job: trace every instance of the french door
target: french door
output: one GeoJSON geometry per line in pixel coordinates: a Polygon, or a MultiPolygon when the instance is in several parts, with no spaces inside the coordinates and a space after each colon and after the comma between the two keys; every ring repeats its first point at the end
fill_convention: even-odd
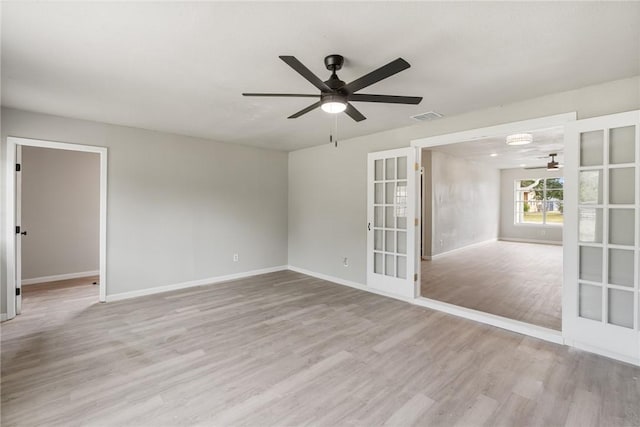
{"type": "Polygon", "coordinates": [[[568,343],[604,353],[621,359],[640,364],[640,309],[639,286],[640,248],[640,110],[572,122],[565,127],[565,246],[565,264],[563,330],[568,343]]]}
{"type": "Polygon", "coordinates": [[[415,147],[398,149],[372,153],[368,154],[368,193],[367,286],[385,292],[411,298],[416,297],[416,232],[418,223],[416,212],[416,178],[415,147]]]}

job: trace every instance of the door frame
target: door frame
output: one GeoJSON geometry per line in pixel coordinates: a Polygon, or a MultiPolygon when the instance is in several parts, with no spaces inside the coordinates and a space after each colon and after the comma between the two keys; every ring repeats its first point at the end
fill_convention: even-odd
{"type": "MultiPolygon", "coordinates": [[[[412,140],[410,145],[417,150],[416,160],[422,169],[422,149],[512,133],[562,126],[577,120],[577,112],[569,112],[560,114],[496,125],[412,140]]],[[[431,299],[418,296],[415,303],[426,307],[516,332],[558,343],[564,343],[565,320],[563,315],[561,332],[554,330],[492,314],[431,299]]],[[[563,271],[569,271],[567,263],[569,259],[567,255],[568,245],[563,245],[563,271]]],[[[565,296],[567,283],[563,273],[563,295],[562,306],[563,312],[568,309],[565,296]]],[[[417,190],[415,195],[418,207],[422,210],[422,196],[417,190]]],[[[418,287],[421,282],[421,269],[419,266],[416,270],[418,277],[418,287]]],[[[563,241],[566,240],[566,227],[563,227],[563,241]]],[[[416,262],[420,265],[421,259],[418,251],[416,262]]],[[[573,171],[567,171],[566,175],[571,175],[571,181],[573,171]]],[[[420,173],[416,179],[422,179],[420,173]]],[[[416,188],[420,187],[418,182],[416,188]]]]}
{"type": "Polygon", "coordinates": [[[107,147],[94,146],[9,136],[7,140],[6,179],[5,178],[6,210],[7,214],[5,228],[6,235],[7,279],[7,320],[16,317],[16,240],[15,235],[16,219],[16,146],[26,146],[94,153],[100,154],[100,202],[99,235],[99,302],[106,302],[107,278],[106,272],[107,202],[107,147]]]}

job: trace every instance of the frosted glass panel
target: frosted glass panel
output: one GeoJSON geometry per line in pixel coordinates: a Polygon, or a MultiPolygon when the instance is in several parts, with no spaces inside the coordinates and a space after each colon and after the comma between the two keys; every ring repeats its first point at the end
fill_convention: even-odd
{"type": "Polygon", "coordinates": [[[374,210],[374,227],[383,227],[384,221],[383,223],[384,208],[382,207],[375,207],[374,210]]]}
{"type": "Polygon", "coordinates": [[[393,255],[385,255],[385,275],[390,276],[395,276],[395,256],[393,255]]]}
{"type": "Polygon", "coordinates": [[[610,203],[613,204],[635,204],[635,168],[619,168],[617,169],[610,169],[609,193],[610,203]]]}
{"type": "Polygon", "coordinates": [[[395,158],[385,159],[386,165],[386,171],[385,175],[387,180],[394,180],[395,178],[395,158]]]}
{"type": "Polygon", "coordinates": [[[608,322],[612,324],[629,328],[633,328],[633,308],[634,304],[633,301],[634,293],[632,292],[614,289],[608,289],[608,322]]]}
{"type": "Polygon", "coordinates": [[[602,281],[602,266],[603,262],[602,253],[602,248],[582,246],[580,246],[580,270],[579,275],[580,279],[601,283],[602,281]]]}
{"type": "Polygon", "coordinates": [[[381,274],[383,274],[383,254],[379,253],[374,253],[374,273],[381,274]]]}
{"type": "Polygon", "coordinates": [[[388,252],[395,252],[395,232],[393,231],[385,231],[385,250],[388,252]]]}
{"type": "Polygon", "coordinates": [[[408,157],[404,156],[402,157],[398,157],[397,160],[397,179],[407,179],[407,158],[408,157]]]}
{"type": "Polygon", "coordinates": [[[407,242],[406,232],[398,232],[397,235],[397,252],[401,254],[406,254],[407,242]]]}
{"type": "Polygon", "coordinates": [[[634,245],[635,226],[634,221],[634,209],[609,209],[609,243],[613,244],[628,245],[634,245]]]}
{"type": "Polygon", "coordinates": [[[591,170],[589,171],[582,171],[579,175],[579,204],[603,204],[603,189],[602,170],[591,170]]]}
{"type": "Polygon", "coordinates": [[[579,208],[579,242],[598,243],[602,243],[603,227],[603,208],[579,208]]]}
{"type": "Polygon", "coordinates": [[[374,180],[376,181],[380,181],[384,179],[383,159],[379,159],[375,161],[375,165],[374,169],[375,171],[374,180]]]}
{"type": "Polygon", "coordinates": [[[395,228],[395,223],[394,208],[392,207],[385,207],[385,227],[388,228],[395,228]]]}
{"type": "Polygon", "coordinates": [[[603,165],[603,143],[604,131],[598,130],[599,131],[594,131],[582,133],[580,139],[580,166],[588,166],[603,165]]]}
{"type": "Polygon", "coordinates": [[[630,250],[614,249],[609,249],[609,283],[624,286],[633,286],[634,282],[634,251],[630,250]]]}
{"type": "Polygon", "coordinates": [[[376,183],[374,189],[374,204],[383,204],[384,202],[384,184],[378,183],[376,183]]]}
{"type": "Polygon", "coordinates": [[[407,268],[406,266],[407,262],[407,258],[403,256],[398,256],[397,259],[397,277],[402,279],[406,279],[407,275],[407,268]]]}
{"type": "Polygon", "coordinates": [[[398,229],[406,229],[407,225],[407,220],[406,216],[404,217],[398,217],[396,218],[397,226],[398,229]]]}
{"type": "Polygon", "coordinates": [[[584,284],[580,284],[579,293],[579,316],[585,318],[595,320],[601,320],[602,316],[602,290],[600,287],[584,284]]]}
{"type": "Polygon", "coordinates": [[[383,249],[383,234],[382,230],[375,230],[374,233],[374,249],[377,250],[382,251],[383,249]]]}
{"type": "Polygon", "coordinates": [[[394,182],[390,182],[385,184],[385,203],[388,204],[393,204],[394,202],[395,190],[395,184],[394,182]]]}
{"type": "Polygon", "coordinates": [[[610,164],[631,163],[635,162],[635,126],[627,126],[629,127],[615,128],[610,130],[610,138],[609,145],[610,149],[609,160],[610,164]]]}

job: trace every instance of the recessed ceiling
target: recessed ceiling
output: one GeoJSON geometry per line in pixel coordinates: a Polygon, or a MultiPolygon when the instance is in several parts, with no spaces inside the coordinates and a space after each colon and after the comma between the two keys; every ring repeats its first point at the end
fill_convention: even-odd
{"type": "Polygon", "coordinates": [[[533,136],[533,140],[530,144],[517,146],[507,145],[506,140],[507,134],[478,139],[435,147],[431,150],[443,152],[468,161],[485,164],[490,167],[500,169],[531,167],[545,167],[549,161],[549,154],[556,153],[556,159],[560,164],[564,164],[564,134],[563,127],[555,127],[546,129],[525,131],[533,136]]]}
{"type": "Polygon", "coordinates": [[[640,2],[253,2],[2,2],[2,104],[10,107],[208,138],[214,140],[282,150],[290,150],[326,143],[334,117],[317,110],[293,121],[285,118],[309,104],[307,99],[243,99],[241,92],[290,92],[313,93],[311,85],[278,59],[278,55],[294,55],[323,79],[330,75],[323,65],[324,55],[337,53],[347,58],[339,76],[348,82],[396,58],[405,58],[413,67],[362,91],[370,93],[424,96],[423,104],[414,106],[360,103],[356,105],[368,119],[358,124],[341,114],[338,121],[338,136],[343,139],[416,124],[409,116],[433,110],[448,116],[640,74],[640,2]]]}

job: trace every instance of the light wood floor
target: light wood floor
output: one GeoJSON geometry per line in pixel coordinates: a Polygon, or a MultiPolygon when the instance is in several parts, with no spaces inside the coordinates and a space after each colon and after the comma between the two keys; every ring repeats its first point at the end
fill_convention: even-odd
{"type": "Polygon", "coordinates": [[[482,425],[527,426],[631,426],[640,424],[640,368],[619,362],[288,271],[284,271],[231,282],[99,305],[80,284],[75,295],[70,286],[64,293],[28,288],[24,297],[25,314],[2,325],[2,426],[81,425],[135,425],[139,426],[226,425],[265,426],[270,425],[367,426],[390,425],[469,426],[482,425]]]}
{"type": "Polygon", "coordinates": [[[563,255],[561,246],[497,241],[461,250],[430,261],[421,261],[421,296],[561,331],[563,255]]]}

